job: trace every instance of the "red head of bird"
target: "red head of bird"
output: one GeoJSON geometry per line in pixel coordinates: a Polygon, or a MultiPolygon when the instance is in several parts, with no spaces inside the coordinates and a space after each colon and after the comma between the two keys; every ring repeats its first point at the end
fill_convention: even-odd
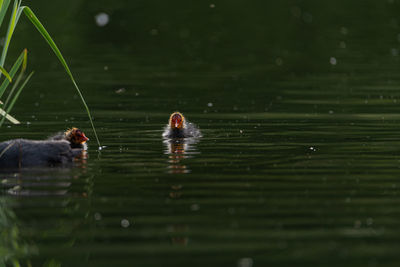
{"type": "Polygon", "coordinates": [[[79,129],[74,127],[75,128],[69,129],[65,132],[66,140],[67,140],[73,144],[79,145],[77,144],[83,144],[90,139],[79,129]]]}
{"type": "Polygon", "coordinates": [[[173,129],[183,129],[185,124],[185,120],[184,115],[178,112],[175,112],[171,114],[169,121],[169,126],[173,129]]]}

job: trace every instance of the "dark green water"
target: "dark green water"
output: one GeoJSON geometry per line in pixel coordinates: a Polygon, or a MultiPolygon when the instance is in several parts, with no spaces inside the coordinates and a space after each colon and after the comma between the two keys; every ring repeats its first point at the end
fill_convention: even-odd
{"type": "Polygon", "coordinates": [[[400,102],[400,1],[217,1],[213,2],[161,1],[57,1],[28,2],[53,35],[68,60],[92,111],[102,144],[107,147],[99,153],[84,110],[68,78],[44,42],[24,18],[18,27],[8,62],[27,46],[29,50],[29,66],[36,71],[34,78],[23,93],[13,113],[24,124],[1,128],[0,140],[22,137],[41,140],[54,132],[73,126],[81,127],[91,139],[87,159],[79,160],[74,168],[30,169],[15,173],[1,173],[0,218],[1,231],[0,256],[11,255],[25,265],[28,261],[34,266],[223,266],[398,266],[400,243],[400,158],[399,154],[400,102]],[[172,147],[160,137],[171,111],[179,110],[201,129],[203,136],[198,142],[172,147]],[[101,12],[109,13],[110,21],[104,28],[96,25],[95,16],[101,12]]]}

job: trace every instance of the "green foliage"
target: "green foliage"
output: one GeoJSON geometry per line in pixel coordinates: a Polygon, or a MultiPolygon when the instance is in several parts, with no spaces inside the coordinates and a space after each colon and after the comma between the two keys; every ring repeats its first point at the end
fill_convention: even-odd
{"type": "Polygon", "coordinates": [[[0,72],[4,75],[5,75],[7,79],[11,82],[12,82],[12,80],[8,72],[2,67],[0,67],[0,72]]]}
{"type": "MultiPolygon", "coordinates": [[[[27,51],[22,52],[23,58],[19,57],[8,75],[7,71],[4,68],[4,64],[12,37],[16,26],[22,13],[26,15],[26,16],[36,28],[49,45],[61,63],[71,80],[80,97],[88,115],[92,127],[98,144],[100,148],[100,144],[90,111],[82,94],[62,54],[53,40],[47,31],[30,8],[26,6],[21,6],[21,0],[14,0],[14,3],[3,47],[3,50],[0,59],[0,72],[4,74],[7,79],[4,80],[0,87],[0,99],[12,81],[12,80],[19,67],[21,71],[12,87],[4,104],[0,103],[0,114],[2,118],[0,122],[0,128],[6,118],[13,123],[20,123],[8,114],[11,110],[24,87],[33,74],[33,72],[31,72],[22,84],[18,87],[24,77],[27,61],[27,51]]],[[[5,15],[9,6],[11,0],[0,0],[0,28],[1,26],[5,15]]]]}
{"type": "MultiPolygon", "coordinates": [[[[13,79],[16,73],[21,66],[23,62],[23,61],[27,59],[27,50],[25,49],[20,55],[15,62],[11,69],[9,73],[11,80],[13,79]]],[[[5,91],[6,90],[10,83],[10,79],[5,79],[1,85],[0,86],[0,98],[2,97],[5,91]]]]}
{"type": "Polygon", "coordinates": [[[51,259],[47,261],[43,264],[43,267],[61,267],[62,265],[61,263],[54,259],[51,259]]]}
{"type": "MultiPolygon", "coordinates": [[[[8,201],[0,197],[0,266],[21,266],[20,259],[25,258],[29,255],[37,252],[37,249],[35,247],[31,246],[20,240],[19,228],[16,222],[16,217],[12,210],[9,206],[9,201],[8,201]]],[[[26,266],[30,265],[30,261],[26,261],[26,266]]]]}

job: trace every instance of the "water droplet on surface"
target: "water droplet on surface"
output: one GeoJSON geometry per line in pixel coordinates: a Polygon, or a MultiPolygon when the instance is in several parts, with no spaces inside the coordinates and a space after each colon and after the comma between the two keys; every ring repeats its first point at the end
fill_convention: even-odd
{"type": "Polygon", "coordinates": [[[115,89],[115,93],[120,94],[122,94],[126,92],[126,89],[124,88],[120,88],[116,90],[115,89]]]}
{"type": "Polygon", "coordinates": [[[340,31],[343,35],[347,35],[348,33],[348,29],[345,27],[341,27],[340,31]]]}
{"type": "Polygon", "coordinates": [[[192,204],[190,207],[191,211],[198,211],[200,208],[199,204],[192,204]]]}
{"type": "Polygon", "coordinates": [[[129,227],[130,223],[127,219],[122,219],[121,222],[121,226],[125,228],[129,227]]]}
{"type": "Polygon", "coordinates": [[[100,213],[96,212],[94,215],[94,219],[98,221],[102,219],[102,217],[100,213]]]}
{"type": "Polygon", "coordinates": [[[100,27],[102,27],[108,24],[109,22],[109,15],[103,12],[100,13],[95,16],[95,20],[96,24],[100,27]]]}

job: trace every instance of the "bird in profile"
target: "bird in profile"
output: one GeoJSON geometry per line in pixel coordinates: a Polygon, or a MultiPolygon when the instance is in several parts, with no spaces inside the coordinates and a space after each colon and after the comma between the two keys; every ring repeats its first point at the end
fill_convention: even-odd
{"type": "Polygon", "coordinates": [[[74,127],[70,129],[68,129],[64,132],[58,132],[58,133],[54,135],[49,137],[47,140],[65,140],[69,142],[72,149],[73,148],[78,148],[87,149],[87,145],[86,142],[90,140],[87,138],[83,131],[82,131],[78,128],[74,127]]]}
{"type": "Polygon", "coordinates": [[[179,138],[200,137],[201,137],[201,134],[199,129],[193,124],[187,121],[183,114],[179,112],[175,112],[170,115],[170,116],[168,124],[164,127],[163,137],[172,139],[179,138]]]}
{"type": "Polygon", "coordinates": [[[6,141],[0,143],[0,168],[16,168],[42,166],[52,166],[63,165],[72,163],[73,159],[80,154],[87,148],[86,143],[89,140],[81,130],[77,128],[73,128],[61,133],[59,133],[44,140],[13,139],[6,141]]]}

